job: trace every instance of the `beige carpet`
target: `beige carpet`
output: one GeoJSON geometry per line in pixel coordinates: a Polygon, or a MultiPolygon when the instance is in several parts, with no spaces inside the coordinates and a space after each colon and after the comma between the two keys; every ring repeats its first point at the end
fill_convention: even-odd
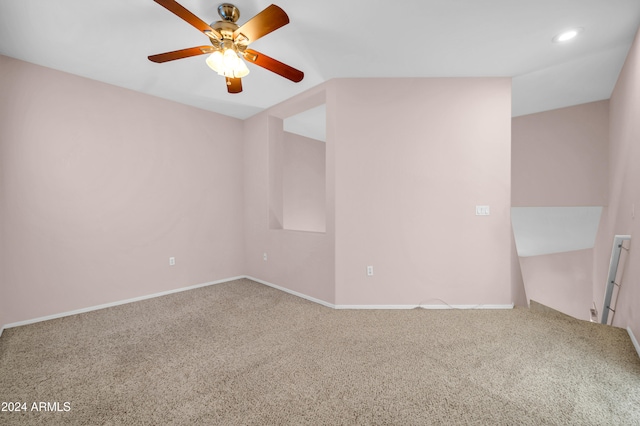
{"type": "Polygon", "coordinates": [[[640,361],[625,330],[575,320],[561,314],[532,309],[459,311],[406,310],[350,311],[333,310],[245,279],[126,305],[6,330],[0,339],[0,402],[26,402],[27,412],[0,412],[0,424],[67,424],[304,425],[419,425],[442,424],[513,425],[640,425],[640,361]],[[30,411],[35,401],[62,411],[30,411]]]}

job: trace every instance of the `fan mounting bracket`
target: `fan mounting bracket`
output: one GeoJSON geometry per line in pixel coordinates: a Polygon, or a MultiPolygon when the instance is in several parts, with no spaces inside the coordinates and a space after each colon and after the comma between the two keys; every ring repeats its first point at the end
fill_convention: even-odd
{"type": "Polygon", "coordinates": [[[218,6],[218,13],[223,21],[235,23],[239,19],[240,15],[239,9],[235,5],[228,3],[223,3],[218,6]]]}

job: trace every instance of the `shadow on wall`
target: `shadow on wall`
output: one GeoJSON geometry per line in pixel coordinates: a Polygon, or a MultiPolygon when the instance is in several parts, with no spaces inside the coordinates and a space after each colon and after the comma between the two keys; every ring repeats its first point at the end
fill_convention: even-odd
{"type": "Polygon", "coordinates": [[[534,300],[579,319],[587,320],[591,319],[592,295],[593,247],[594,247],[602,210],[598,205],[588,207],[512,207],[512,226],[526,293],[527,301],[534,300]]]}

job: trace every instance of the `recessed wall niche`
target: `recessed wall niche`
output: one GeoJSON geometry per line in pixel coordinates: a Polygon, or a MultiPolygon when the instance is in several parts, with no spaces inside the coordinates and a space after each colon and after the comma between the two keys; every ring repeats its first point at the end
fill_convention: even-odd
{"type": "Polygon", "coordinates": [[[282,118],[273,116],[269,118],[269,147],[270,187],[269,196],[270,200],[269,223],[271,229],[277,229],[316,232],[325,232],[326,228],[326,105],[322,103],[293,115],[282,118]]]}

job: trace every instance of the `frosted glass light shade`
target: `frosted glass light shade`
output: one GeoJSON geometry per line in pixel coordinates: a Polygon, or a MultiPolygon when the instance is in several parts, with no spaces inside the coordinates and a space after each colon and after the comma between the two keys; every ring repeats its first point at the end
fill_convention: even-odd
{"type": "Polygon", "coordinates": [[[238,56],[236,52],[231,49],[226,49],[223,54],[221,51],[214,51],[206,60],[206,62],[209,67],[220,75],[232,78],[241,78],[249,74],[249,70],[243,60],[238,56]]]}
{"type": "Polygon", "coordinates": [[[219,73],[222,68],[223,64],[223,56],[221,52],[219,51],[214,51],[206,60],[207,65],[213,70],[219,73]]]}

